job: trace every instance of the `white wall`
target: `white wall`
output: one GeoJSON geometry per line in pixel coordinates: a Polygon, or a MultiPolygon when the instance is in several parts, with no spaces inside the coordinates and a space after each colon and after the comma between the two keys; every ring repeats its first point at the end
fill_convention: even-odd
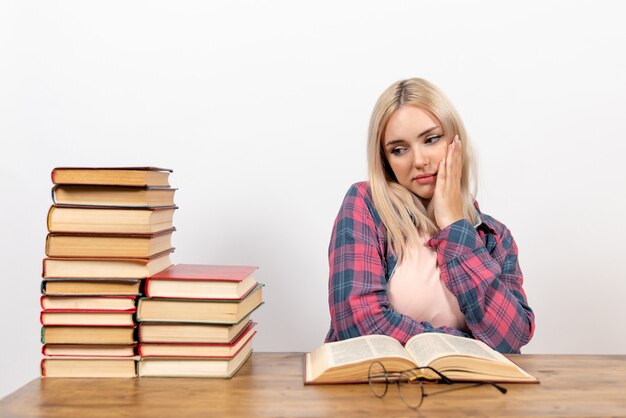
{"type": "Polygon", "coordinates": [[[254,348],[259,351],[308,351],[322,343],[329,321],[327,309],[327,248],[334,216],[350,183],[366,178],[365,135],[371,109],[380,92],[397,79],[420,75],[438,84],[458,106],[480,157],[480,200],[482,208],[508,225],[518,242],[527,295],[537,317],[537,331],[525,353],[626,353],[624,248],[626,201],[625,193],[623,117],[626,82],[624,7],[617,1],[523,1],[510,6],[498,1],[299,2],[295,1],[105,1],[3,1],[0,6],[0,174],[3,180],[0,218],[2,222],[0,296],[0,398],[39,375],[39,288],[51,184],[49,171],[56,166],[104,166],[153,165],[173,168],[172,184],[178,186],[174,262],[259,265],[258,279],[266,283],[264,307],[253,316],[260,324],[254,348]]]}

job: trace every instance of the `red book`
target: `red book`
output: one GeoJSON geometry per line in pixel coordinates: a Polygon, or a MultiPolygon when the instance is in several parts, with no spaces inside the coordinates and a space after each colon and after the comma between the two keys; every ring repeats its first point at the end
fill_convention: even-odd
{"type": "Polygon", "coordinates": [[[240,299],[258,284],[253,276],[258,267],[248,266],[190,264],[176,264],[148,278],[145,287],[146,296],[150,298],[212,299],[240,299]]]}
{"type": "Polygon", "coordinates": [[[243,332],[231,343],[189,343],[185,344],[173,343],[140,343],[138,347],[138,352],[141,357],[183,357],[206,358],[232,358],[249,342],[256,333],[253,329],[256,323],[251,322],[243,332]]]}

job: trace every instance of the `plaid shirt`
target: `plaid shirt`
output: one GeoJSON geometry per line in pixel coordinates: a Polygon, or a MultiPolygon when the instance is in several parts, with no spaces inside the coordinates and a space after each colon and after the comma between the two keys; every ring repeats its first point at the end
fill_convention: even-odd
{"type": "Polygon", "coordinates": [[[480,213],[481,223],[475,227],[465,218],[446,227],[428,241],[427,245],[436,251],[442,281],[456,297],[469,329],[469,333],[450,327],[434,328],[429,322],[418,322],[393,310],[387,297],[387,285],[396,264],[396,259],[388,242],[385,228],[374,206],[368,182],[353,184],[346,195],[335,222],[329,248],[329,301],[331,325],[325,341],[336,341],[369,334],[382,334],[392,336],[404,344],[414,335],[425,332],[439,332],[479,339],[498,351],[504,353],[519,353],[521,347],[530,341],[534,331],[534,314],[528,304],[522,286],[523,278],[518,262],[518,250],[510,232],[504,225],[488,215],[480,213]]]}

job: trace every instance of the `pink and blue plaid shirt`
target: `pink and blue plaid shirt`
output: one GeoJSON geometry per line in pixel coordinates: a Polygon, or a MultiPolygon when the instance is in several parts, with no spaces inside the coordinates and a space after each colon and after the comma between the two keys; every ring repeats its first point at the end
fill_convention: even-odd
{"type": "Polygon", "coordinates": [[[443,229],[428,241],[427,245],[436,251],[442,281],[457,299],[461,311],[465,316],[469,333],[450,327],[434,328],[429,322],[418,322],[393,310],[388,300],[387,285],[396,264],[396,259],[388,242],[385,228],[373,203],[368,182],[361,182],[353,185],[347,193],[334,224],[329,250],[329,301],[331,325],[325,341],[336,341],[369,334],[384,334],[395,338],[403,344],[414,335],[425,332],[440,332],[479,339],[498,351],[504,353],[519,353],[522,346],[528,343],[534,333],[534,314],[528,304],[522,286],[523,278],[518,261],[518,249],[510,232],[504,225],[488,215],[479,212],[481,221],[476,227],[464,218],[443,229]]]}

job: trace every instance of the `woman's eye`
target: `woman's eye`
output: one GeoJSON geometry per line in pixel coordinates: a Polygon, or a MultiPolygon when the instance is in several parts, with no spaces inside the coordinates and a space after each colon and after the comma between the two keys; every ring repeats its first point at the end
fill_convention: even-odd
{"type": "Polygon", "coordinates": [[[428,144],[437,142],[441,137],[441,135],[434,135],[426,138],[425,143],[427,143],[428,144]]]}
{"type": "Polygon", "coordinates": [[[395,156],[399,156],[404,154],[406,152],[406,148],[400,147],[396,147],[391,150],[391,154],[395,156]]]}

